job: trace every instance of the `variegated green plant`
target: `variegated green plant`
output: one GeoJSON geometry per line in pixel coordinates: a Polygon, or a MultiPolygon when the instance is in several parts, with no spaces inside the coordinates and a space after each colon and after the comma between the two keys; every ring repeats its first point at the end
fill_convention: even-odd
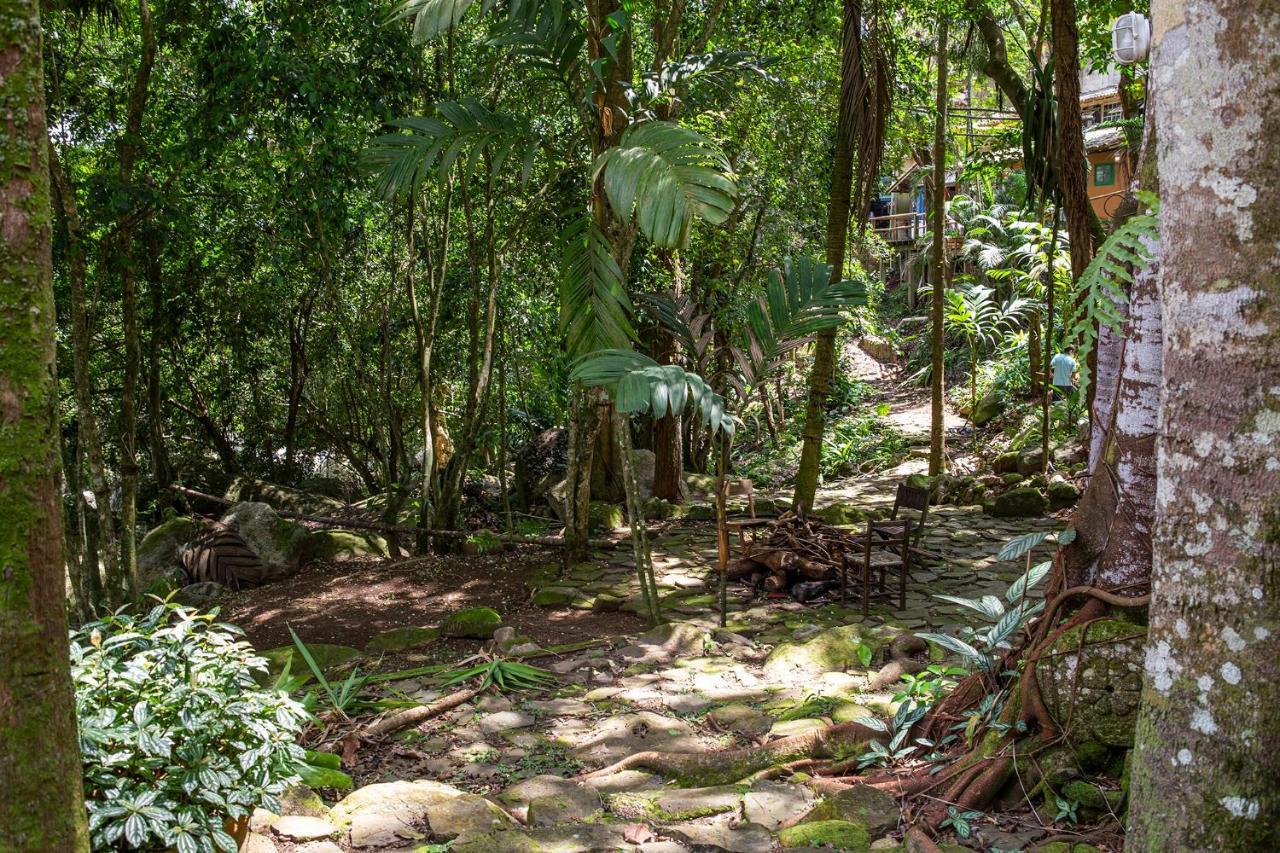
{"type": "Polygon", "coordinates": [[[224,828],[224,819],[246,819],[256,806],[278,810],[277,795],[298,780],[295,769],[305,758],[295,741],[308,715],[301,706],[281,691],[259,687],[253,675],[266,671],[266,661],[257,655],[235,627],[214,622],[217,613],[202,614],[166,602],[141,615],[121,611],[72,632],[70,650],[91,840],[94,849],[236,853],[236,843],[224,828]]]}

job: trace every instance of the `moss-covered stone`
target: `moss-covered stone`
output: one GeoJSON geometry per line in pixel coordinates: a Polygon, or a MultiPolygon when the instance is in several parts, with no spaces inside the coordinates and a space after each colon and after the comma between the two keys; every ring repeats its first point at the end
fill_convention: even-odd
{"type": "Polygon", "coordinates": [[[800,824],[781,830],[778,835],[778,840],[784,848],[816,847],[827,847],[844,851],[869,851],[871,839],[866,828],[858,824],[841,820],[826,820],[800,824]]]}
{"type": "Polygon", "coordinates": [[[998,496],[990,505],[990,514],[996,517],[1005,518],[1032,517],[1042,515],[1048,509],[1048,504],[1044,494],[1040,490],[1027,486],[1020,486],[1009,490],[998,496]]]}
{"type": "Polygon", "coordinates": [[[848,502],[838,502],[812,511],[812,515],[829,524],[838,526],[862,524],[871,519],[878,519],[884,517],[884,511],[879,508],[867,508],[848,502]]]}
{"type": "Polygon", "coordinates": [[[385,539],[372,533],[338,529],[316,530],[310,534],[307,541],[307,554],[310,559],[340,560],[354,557],[373,556],[389,556],[387,543],[385,539]]]}
{"type": "Polygon", "coordinates": [[[592,501],[589,506],[588,521],[589,531],[593,533],[608,532],[623,526],[624,518],[623,510],[620,505],[598,501],[592,501]]]}
{"type": "Polygon", "coordinates": [[[380,654],[390,652],[396,652],[421,647],[435,642],[440,637],[440,630],[435,627],[401,627],[382,632],[371,638],[365,647],[365,653],[370,654],[380,654]]]}
{"type": "MultiPolygon", "coordinates": [[[[268,662],[268,678],[273,679],[281,673],[287,664],[290,668],[291,675],[310,679],[309,667],[293,645],[287,645],[267,650],[260,653],[268,662]]],[[[321,643],[307,644],[308,652],[321,670],[325,671],[362,656],[359,650],[346,646],[321,643]]]]}
{"type": "Polygon", "coordinates": [[[492,608],[480,606],[462,609],[446,618],[440,626],[440,635],[449,638],[489,639],[502,624],[502,616],[492,608]]]}
{"type": "Polygon", "coordinates": [[[871,838],[879,838],[896,828],[901,818],[901,813],[895,798],[885,792],[864,785],[860,785],[840,791],[823,799],[804,819],[805,823],[839,820],[857,824],[865,829],[871,838]]]}
{"type": "Polygon", "coordinates": [[[1021,483],[1025,479],[1023,475],[1015,471],[1011,472],[1008,472],[1001,475],[1002,482],[1007,486],[1011,486],[1021,483]]]}
{"type": "Polygon", "coordinates": [[[874,651],[875,641],[862,635],[858,627],[853,625],[828,629],[803,642],[782,642],[771,652],[763,665],[766,678],[787,682],[819,676],[823,673],[861,668],[859,647],[866,644],[874,651]]]}
{"type": "Polygon", "coordinates": [[[538,590],[532,598],[532,603],[537,606],[554,607],[566,606],[572,603],[581,593],[577,588],[565,586],[550,586],[538,590]]]}
{"type": "Polygon", "coordinates": [[[170,519],[149,531],[137,547],[137,561],[140,580],[144,589],[154,594],[165,594],[172,589],[184,585],[185,572],[181,563],[180,549],[200,532],[203,526],[197,519],[183,516],[170,519]]]}
{"type": "Polygon", "coordinates": [[[247,502],[233,505],[222,518],[222,522],[233,528],[266,566],[286,572],[296,570],[306,558],[309,552],[309,532],[305,527],[282,518],[265,502],[247,502]]]}
{"type": "Polygon", "coordinates": [[[971,420],[974,425],[980,427],[989,423],[1001,414],[1005,408],[1004,400],[997,392],[992,391],[979,398],[971,414],[971,420]]]}
{"type": "Polygon", "coordinates": [[[233,503],[256,501],[269,504],[276,510],[323,515],[346,509],[346,504],[333,498],[307,492],[278,484],[243,476],[234,479],[224,495],[224,499],[233,503]]]}
{"type": "Polygon", "coordinates": [[[1146,628],[1125,620],[1112,618],[1088,623],[1065,632],[1042,657],[1036,675],[1048,710],[1057,719],[1071,719],[1070,735],[1074,743],[1096,742],[1112,747],[1132,748],[1142,685],[1143,654],[1146,640],[1146,628]]]}
{"type": "Polygon", "coordinates": [[[1073,505],[1080,498],[1080,490],[1073,484],[1063,479],[1055,479],[1048,484],[1047,491],[1047,496],[1053,508],[1060,508],[1073,505]]]}

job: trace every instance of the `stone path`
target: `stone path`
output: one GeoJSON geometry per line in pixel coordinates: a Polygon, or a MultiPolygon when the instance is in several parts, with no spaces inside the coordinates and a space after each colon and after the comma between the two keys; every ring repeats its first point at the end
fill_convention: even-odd
{"type": "MultiPolygon", "coordinates": [[[[922,546],[946,556],[945,562],[916,568],[904,611],[879,602],[865,620],[856,602],[811,604],[753,599],[743,586],[731,585],[729,628],[718,629],[715,608],[715,538],[712,524],[676,523],[653,533],[653,555],[664,612],[674,622],[637,637],[603,638],[599,647],[537,659],[558,678],[558,687],[542,694],[491,695],[403,734],[379,754],[375,771],[356,774],[363,786],[330,808],[304,796],[306,821],[258,812],[251,851],[431,850],[425,844],[453,838],[453,852],[629,850],[659,853],[716,850],[766,853],[783,849],[898,849],[898,804],[875,790],[823,801],[807,787],[803,774],[783,780],[682,789],[651,773],[627,771],[583,784],[568,778],[642,750],[698,752],[761,742],[897,709],[892,690],[871,690],[870,678],[884,662],[888,639],[906,630],[953,632],[973,614],[931,596],[1001,596],[1023,565],[995,560],[1002,543],[1021,533],[1061,529],[1056,519],[999,520],[975,508],[933,507],[922,546]]],[[[550,620],[567,608],[638,609],[640,597],[628,548],[598,553],[562,578],[554,565],[533,582],[550,620]]],[[[891,503],[894,485],[919,463],[913,459],[901,470],[828,488],[822,505],[845,501],[876,508],[891,503]]],[[[445,692],[428,678],[410,678],[387,685],[389,695],[429,701],[445,692]]],[[[995,843],[995,826],[977,829],[972,847],[995,843]]],[[[1027,849],[1046,832],[1026,835],[1027,849]]]]}

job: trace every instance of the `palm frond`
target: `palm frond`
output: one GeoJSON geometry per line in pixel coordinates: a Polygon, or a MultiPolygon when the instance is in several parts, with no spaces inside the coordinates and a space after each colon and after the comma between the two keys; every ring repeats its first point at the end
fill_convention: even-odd
{"type": "Polygon", "coordinates": [[[582,211],[562,233],[562,264],[560,278],[561,330],[566,336],[568,353],[576,356],[595,351],[627,347],[634,336],[630,316],[631,304],[626,292],[620,267],[612,254],[611,245],[589,212],[582,211]]]}
{"type": "MultiPolygon", "coordinates": [[[[411,19],[413,23],[413,41],[418,44],[430,42],[459,25],[466,13],[478,0],[404,0],[396,6],[391,15],[391,20],[402,20],[411,19]]],[[[497,5],[497,0],[479,0],[481,14],[485,14],[497,5]]]]}
{"type": "Polygon", "coordinates": [[[694,216],[713,224],[722,223],[732,211],[738,192],[728,160],[715,146],[695,131],[666,121],[648,121],[633,125],[624,132],[619,144],[606,150],[595,162],[594,177],[602,177],[604,189],[613,208],[622,216],[634,215],[640,231],[661,247],[679,247],[686,245],[694,216]]]}
{"type": "Polygon", "coordinates": [[[770,366],[780,355],[806,342],[814,334],[836,328],[844,321],[844,313],[848,308],[866,304],[866,289],[861,282],[849,280],[831,281],[831,266],[806,256],[785,260],[783,269],[771,271],[764,296],[747,307],[748,348],[751,353],[751,362],[758,367],[770,366]]]}
{"type": "Polygon", "coordinates": [[[662,365],[642,354],[626,349],[609,349],[590,353],[578,360],[570,377],[589,386],[613,389],[615,407],[623,413],[648,413],[657,419],[670,412],[680,412],[688,405],[699,414],[713,433],[722,430],[731,436],[736,431],[737,419],[727,412],[724,399],[699,376],[676,365],[662,365]]]}
{"type": "Polygon", "coordinates": [[[405,118],[392,122],[392,126],[408,132],[387,134],[377,137],[363,156],[365,166],[378,175],[378,193],[386,199],[403,198],[411,193],[430,175],[443,180],[457,164],[469,174],[485,165],[490,175],[498,174],[509,162],[519,162],[521,183],[527,180],[538,148],[538,138],[526,120],[511,114],[493,111],[477,101],[438,102],[434,116],[405,118]]]}
{"type": "Polygon", "coordinates": [[[696,84],[699,95],[717,94],[733,87],[746,78],[757,76],[768,82],[781,82],[768,70],[773,60],[748,51],[713,51],[708,53],[690,55],[664,63],[658,71],[645,73],[638,94],[639,106],[650,106],[660,101],[684,100],[689,97],[690,87],[696,84]]]}
{"type": "MultiPolygon", "coordinates": [[[[1097,328],[1104,326],[1117,330],[1123,325],[1128,292],[1136,271],[1150,264],[1159,235],[1159,201],[1155,195],[1143,192],[1138,195],[1149,210],[1130,217],[1104,241],[1078,281],[1077,307],[1068,325],[1068,339],[1083,352],[1089,352],[1095,345],[1097,328]]],[[[1086,359],[1080,359],[1080,389],[1085,390],[1091,378],[1086,359]]]]}

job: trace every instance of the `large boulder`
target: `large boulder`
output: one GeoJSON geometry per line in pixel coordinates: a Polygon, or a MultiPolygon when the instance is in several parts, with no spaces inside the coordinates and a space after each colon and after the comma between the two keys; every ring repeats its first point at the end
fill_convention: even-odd
{"type": "Polygon", "coordinates": [[[971,420],[974,425],[980,427],[990,422],[1003,413],[1005,406],[1003,398],[992,390],[979,399],[971,414],[971,420]]]}
{"type": "Polygon", "coordinates": [[[514,485],[521,508],[527,509],[543,500],[550,488],[564,478],[568,457],[568,430],[560,427],[542,431],[515,454],[515,474],[514,485]]]}
{"type": "Polygon", "coordinates": [[[311,532],[308,541],[308,557],[312,559],[339,560],[368,556],[383,557],[389,556],[388,544],[384,538],[374,533],[342,529],[324,529],[311,532]]]}
{"type": "Polygon", "coordinates": [[[1049,712],[1055,720],[1070,720],[1070,738],[1077,743],[1097,742],[1113,747],[1132,748],[1142,686],[1143,658],[1147,635],[1145,627],[1120,619],[1104,619],[1076,627],[1064,633],[1040,659],[1037,669],[1037,681],[1049,712]]]}
{"type": "Polygon", "coordinates": [[[653,488],[655,479],[656,463],[656,456],[654,452],[646,449],[637,449],[632,451],[632,464],[641,500],[647,500],[653,496],[653,488]]]}
{"type": "Polygon", "coordinates": [[[1048,507],[1048,502],[1043,492],[1031,486],[1020,486],[1010,489],[999,496],[988,506],[990,515],[1001,518],[1033,517],[1043,515],[1048,507]]]}
{"type": "Polygon", "coordinates": [[[610,532],[624,525],[624,514],[621,505],[592,500],[589,505],[588,522],[588,528],[590,533],[610,532]]]}
{"type": "Polygon", "coordinates": [[[1048,483],[1047,494],[1051,507],[1057,509],[1073,505],[1080,498],[1080,490],[1073,484],[1060,477],[1056,477],[1048,483]]]}
{"type": "Polygon", "coordinates": [[[245,502],[233,505],[222,518],[222,522],[234,530],[274,576],[285,576],[297,570],[310,554],[309,532],[305,527],[282,518],[265,502],[245,502]]]}
{"type": "Polygon", "coordinates": [[[137,549],[137,561],[140,580],[143,590],[155,593],[166,593],[170,589],[184,585],[186,577],[181,558],[181,549],[204,528],[198,519],[187,517],[176,517],[164,522],[146,534],[137,549]]]}

